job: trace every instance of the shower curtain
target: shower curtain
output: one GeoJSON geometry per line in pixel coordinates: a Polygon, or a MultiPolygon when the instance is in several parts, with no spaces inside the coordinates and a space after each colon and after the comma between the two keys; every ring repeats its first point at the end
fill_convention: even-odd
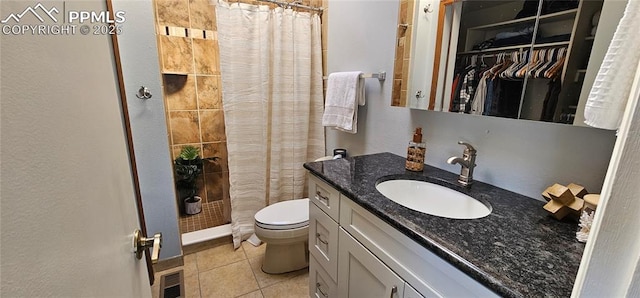
{"type": "Polygon", "coordinates": [[[267,205],[286,200],[303,198],[306,194],[306,172],[302,163],[324,156],[324,130],[321,124],[323,107],[321,36],[321,27],[319,15],[279,8],[271,9],[267,6],[219,1],[216,8],[224,113],[228,155],[233,242],[236,248],[254,233],[254,214],[267,205]]]}

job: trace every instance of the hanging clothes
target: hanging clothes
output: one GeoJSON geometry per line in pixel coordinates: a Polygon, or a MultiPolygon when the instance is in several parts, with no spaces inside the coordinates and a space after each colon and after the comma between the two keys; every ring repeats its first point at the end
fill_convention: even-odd
{"type": "Polygon", "coordinates": [[[496,79],[490,76],[487,79],[486,83],[487,87],[487,91],[485,96],[485,100],[484,107],[482,115],[488,115],[486,116],[496,115],[497,113],[497,106],[494,106],[494,101],[496,96],[495,91],[495,81],[500,79],[496,79]],[[492,110],[495,109],[495,112],[492,110]]]}
{"type": "Polygon", "coordinates": [[[487,88],[487,80],[491,74],[488,70],[480,79],[475,93],[472,102],[471,107],[470,114],[482,115],[484,111],[484,105],[486,100],[487,88]]]}
{"type": "Polygon", "coordinates": [[[554,120],[554,116],[559,96],[561,89],[561,80],[560,76],[556,76],[555,78],[551,80],[548,84],[549,88],[544,99],[542,113],[540,119],[542,121],[551,122],[554,120]]]}
{"type": "Polygon", "coordinates": [[[476,56],[466,57],[460,57],[456,62],[456,69],[454,83],[450,100],[449,112],[453,112],[513,118],[518,118],[520,111],[520,107],[523,96],[524,79],[551,79],[545,100],[545,111],[541,117],[548,120],[542,121],[552,121],[554,111],[557,104],[560,91],[559,80],[563,69],[567,47],[554,47],[541,49],[507,52],[490,55],[496,57],[495,63],[488,68],[483,62],[483,67],[476,66],[476,56]]]}
{"type": "Polygon", "coordinates": [[[464,77],[461,88],[459,98],[459,104],[458,113],[468,113],[471,107],[469,103],[473,99],[477,85],[476,74],[476,68],[471,68],[464,77]]]}
{"type": "Polygon", "coordinates": [[[500,80],[500,92],[497,98],[496,107],[497,105],[497,112],[496,116],[500,117],[511,118],[517,118],[519,110],[521,99],[524,81],[504,80],[500,80]]]}

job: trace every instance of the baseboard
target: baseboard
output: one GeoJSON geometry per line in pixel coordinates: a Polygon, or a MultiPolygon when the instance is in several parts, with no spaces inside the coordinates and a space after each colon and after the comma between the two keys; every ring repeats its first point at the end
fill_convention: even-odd
{"type": "Polygon", "coordinates": [[[160,260],[155,264],[154,263],[153,268],[154,272],[158,272],[167,270],[173,268],[183,266],[184,264],[183,256],[181,255],[179,256],[178,256],[166,259],[160,260]]]}

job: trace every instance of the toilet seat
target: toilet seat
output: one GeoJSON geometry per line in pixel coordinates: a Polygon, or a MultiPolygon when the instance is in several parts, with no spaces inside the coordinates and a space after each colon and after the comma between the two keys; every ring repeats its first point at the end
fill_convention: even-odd
{"type": "Polygon", "coordinates": [[[272,230],[289,230],[308,226],[309,216],[309,198],[301,199],[279,202],[262,209],[255,214],[255,224],[260,228],[272,230]]]}

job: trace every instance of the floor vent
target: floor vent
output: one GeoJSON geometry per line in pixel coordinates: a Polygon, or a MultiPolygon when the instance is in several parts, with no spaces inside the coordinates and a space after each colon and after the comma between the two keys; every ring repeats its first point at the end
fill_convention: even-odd
{"type": "Polygon", "coordinates": [[[182,270],[161,276],[160,281],[160,298],[171,298],[184,297],[184,279],[183,275],[184,275],[182,270]]]}

